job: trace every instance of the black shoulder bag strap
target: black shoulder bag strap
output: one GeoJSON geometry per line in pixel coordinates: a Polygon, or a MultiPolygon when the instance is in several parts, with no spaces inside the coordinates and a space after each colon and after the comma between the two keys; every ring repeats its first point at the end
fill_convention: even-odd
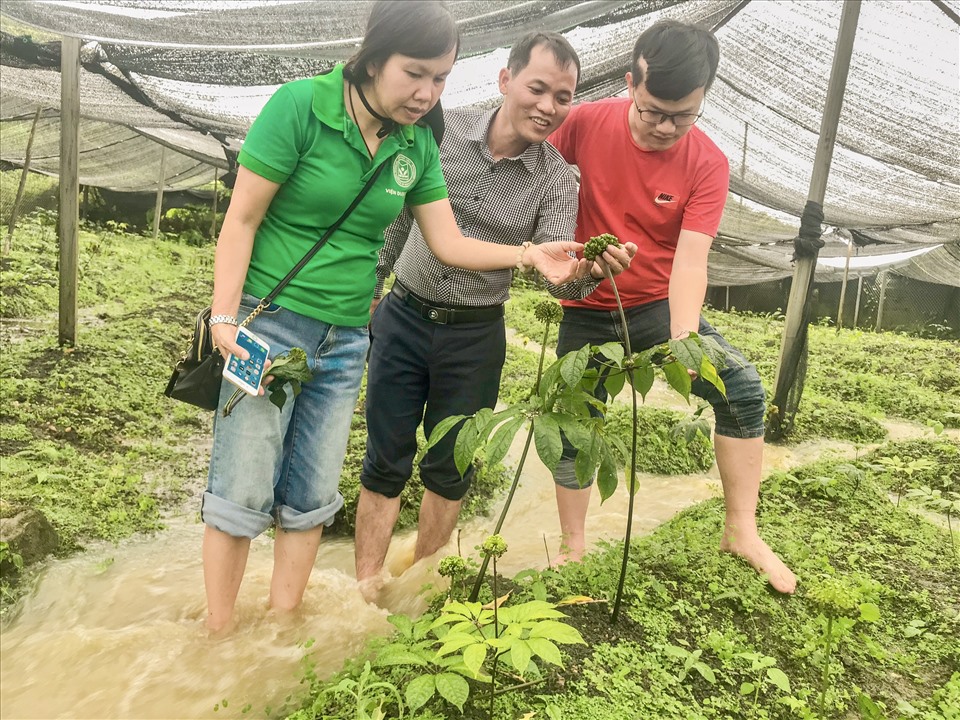
{"type": "Polygon", "coordinates": [[[259,304],[241,324],[243,326],[247,325],[274,301],[276,297],[283,289],[315,255],[360,203],[376,181],[387,162],[383,161],[376,169],[354,200],[335,222],[329,227],[315,244],[278,284],[270,293],[260,300],[259,304]]]}

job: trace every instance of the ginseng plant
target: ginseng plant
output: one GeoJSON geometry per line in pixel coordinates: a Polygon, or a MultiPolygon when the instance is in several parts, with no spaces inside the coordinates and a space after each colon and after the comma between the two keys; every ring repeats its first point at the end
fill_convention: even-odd
{"type": "MultiPolygon", "coordinates": [[[[529,428],[513,482],[492,534],[499,534],[517,487],[531,444],[552,474],[562,454],[562,433],[576,449],[575,471],[579,484],[586,487],[595,474],[602,502],[612,495],[618,484],[618,471],[629,457],[630,496],[623,560],[612,618],[617,620],[625,581],[636,486],[637,409],[636,392],[644,398],[653,384],[656,367],[661,369],[669,385],[689,400],[692,381],[689,370],[725,392],[716,368],[725,366],[726,352],[711,338],[702,338],[694,332],[682,340],[672,340],[633,356],[621,303],[616,294],[625,343],[609,342],[598,346],[588,345],[566,354],[544,370],[544,360],[551,325],[562,320],[562,309],[552,301],[539,302],[534,313],[545,325],[535,385],[527,399],[498,412],[484,408],[472,416],[454,415],[438,423],[416,461],[462,420],[453,454],[459,473],[464,474],[478,452],[483,452],[488,465],[503,460],[518,430],[529,421],[529,428]],[[592,395],[598,382],[603,382],[611,403],[629,379],[632,390],[633,408],[633,435],[630,455],[616,434],[606,432],[603,415],[606,405],[592,395]],[[590,407],[600,412],[591,415],[590,407]]],[[[584,256],[592,261],[610,245],[620,246],[618,239],[609,234],[593,238],[585,245],[584,256]]],[[[485,555],[469,599],[477,601],[490,557],[485,555]]],[[[616,286],[609,268],[603,268],[616,293],[616,286]]]]}

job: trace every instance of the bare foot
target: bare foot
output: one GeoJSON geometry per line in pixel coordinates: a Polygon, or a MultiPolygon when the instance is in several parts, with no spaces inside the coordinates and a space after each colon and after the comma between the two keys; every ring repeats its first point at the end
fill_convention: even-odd
{"type": "Polygon", "coordinates": [[[358,581],[358,589],[366,602],[374,605],[378,604],[379,596],[385,582],[382,573],[374,576],[358,581]]]}
{"type": "Polygon", "coordinates": [[[757,572],[766,577],[769,584],[776,590],[782,593],[791,594],[795,592],[797,580],[794,574],[758,535],[751,539],[741,539],[734,540],[724,537],[720,546],[721,551],[727,552],[738,556],[748,562],[757,572]]]}
{"type": "Polygon", "coordinates": [[[212,615],[208,614],[205,621],[205,627],[208,633],[208,637],[213,640],[219,640],[229,636],[238,624],[236,618],[231,616],[225,620],[216,618],[212,615]]]}
{"type": "Polygon", "coordinates": [[[584,547],[572,547],[564,542],[560,547],[560,553],[552,560],[552,567],[558,567],[571,562],[581,562],[584,552],[584,547]]]}

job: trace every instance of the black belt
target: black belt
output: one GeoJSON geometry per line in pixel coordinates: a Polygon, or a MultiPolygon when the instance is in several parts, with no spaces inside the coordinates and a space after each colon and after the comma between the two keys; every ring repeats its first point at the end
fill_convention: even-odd
{"type": "Polygon", "coordinates": [[[437,324],[452,324],[495,320],[504,316],[504,304],[480,307],[451,307],[432,304],[415,294],[396,280],[391,291],[406,304],[418,312],[422,319],[437,324]]]}

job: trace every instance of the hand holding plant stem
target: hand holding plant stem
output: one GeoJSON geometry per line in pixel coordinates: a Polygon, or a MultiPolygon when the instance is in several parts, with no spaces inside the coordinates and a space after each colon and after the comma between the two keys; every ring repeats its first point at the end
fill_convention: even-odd
{"type": "MultiPolygon", "coordinates": [[[[281,411],[287,399],[285,386],[288,382],[291,386],[295,398],[301,391],[301,383],[312,381],[313,375],[308,365],[305,351],[301,348],[295,347],[285,353],[281,353],[274,358],[269,368],[268,382],[265,386],[271,401],[281,411]]],[[[246,397],[246,393],[238,388],[225,405],[222,416],[227,417],[241,400],[246,397]]]]}

